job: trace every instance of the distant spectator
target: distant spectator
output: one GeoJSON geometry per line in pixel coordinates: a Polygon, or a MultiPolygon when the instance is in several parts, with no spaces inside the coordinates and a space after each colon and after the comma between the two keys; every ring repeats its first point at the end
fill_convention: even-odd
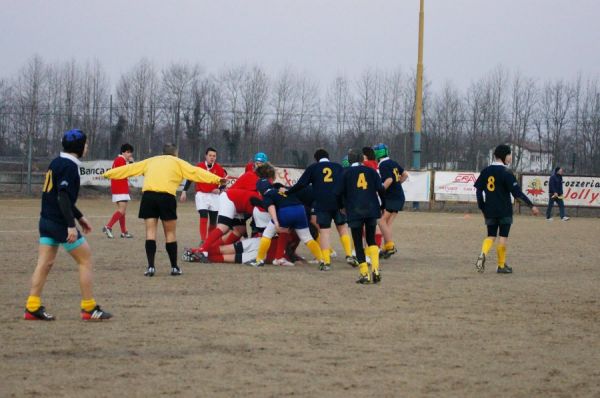
{"type": "Polygon", "coordinates": [[[563,194],[563,179],[562,175],[564,171],[561,167],[556,167],[553,174],[550,176],[549,183],[549,200],[547,209],[546,214],[546,221],[553,221],[552,214],[552,209],[555,201],[558,204],[560,217],[562,221],[567,221],[571,218],[565,215],[564,199],[563,194]]]}

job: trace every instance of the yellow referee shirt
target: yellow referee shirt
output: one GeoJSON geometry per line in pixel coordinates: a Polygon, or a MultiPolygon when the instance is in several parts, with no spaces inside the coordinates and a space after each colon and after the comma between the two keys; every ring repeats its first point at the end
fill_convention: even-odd
{"type": "Polygon", "coordinates": [[[162,192],[176,195],[176,190],[184,178],[196,182],[200,182],[220,184],[221,178],[203,169],[196,167],[181,159],[171,155],[160,155],[127,165],[111,169],[103,174],[103,177],[110,179],[121,179],[135,176],[144,175],[144,180],[142,191],[162,192]]]}

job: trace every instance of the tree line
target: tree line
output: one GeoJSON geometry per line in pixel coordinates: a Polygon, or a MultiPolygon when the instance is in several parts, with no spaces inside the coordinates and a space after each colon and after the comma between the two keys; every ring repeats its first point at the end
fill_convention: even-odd
{"type": "MultiPolygon", "coordinates": [[[[198,64],[174,63],[160,70],[147,59],[142,59],[112,85],[100,62],[49,64],[39,56],[33,56],[12,76],[0,77],[0,156],[25,156],[31,138],[34,157],[50,157],[60,150],[60,136],[66,130],[77,126],[89,134],[90,158],[113,158],[123,141],[134,145],[137,159],[158,154],[164,142],[172,142],[180,147],[180,156],[191,161],[200,160],[207,145],[217,147],[223,163],[243,163],[258,151],[266,152],[274,163],[305,166],[311,162],[314,148],[326,147],[336,161],[349,149],[382,142],[388,145],[393,156],[407,167],[411,166],[415,88],[415,71],[367,69],[355,78],[339,75],[323,88],[309,75],[288,68],[271,77],[259,66],[231,66],[210,75],[198,64]]],[[[422,166],[443,169],[476,170],[487,164],[489,149],[502,142],[524,145],[551,152],[553,159],[548,170],[558,163],[571,172],[600,175],[600,83],[597,77],[576,76],[573,80],[558,79],[543,81],[498,66],[462,90],[448,82],[436,87],[426,79],[424,87],[422,153],[422,166]]]]}

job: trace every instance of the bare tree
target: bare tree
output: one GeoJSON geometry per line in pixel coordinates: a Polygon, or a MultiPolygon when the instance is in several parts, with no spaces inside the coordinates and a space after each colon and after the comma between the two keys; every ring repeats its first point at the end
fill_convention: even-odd
{"type": "Polygon", "coordinates": [[[40,56],[34,55],[20,71],[17,78],[15,90],[17,104],[20,109],[16,125],[17,131],[17,136],[24,152],[26,152],[28,139],[33,140],[33,152],[36,153],[44,149],[35,145],[39,135],[40,115],[44,102],[43,94],[48,82],[48,69],[40,56]]]}
{"type": "Polygon", "coordinates": [[[183,114],[185,108],[190,106],[191,95],[190,90],[194,83],[198,78],[200,74],[200,69],[198,65],[192,66],[184,64],[173,64],[162,72],[162,89],[163,93],[162,98],[165,108],[165,116],[172,133],[171,140],[177,145],[179,145],[181,126],[181,121],[183,114]]]}
{"type": "MultiPolygon", "coordinates": [[[[522,148],[527,140],[527,136],[532,122],[533,113],[535,109],[537,94],[537,89],[534,79],[523,77],[519,72],[513,76],[511,89],[510,110],[509,131],[512,142],[522,148]]],[[[515,169],[519,169],[522,158],[522,152],[515,152],[513,159],[513,165],[515,169]]]]}
{"type": "Polygon", "coordinates": [[[586,170],[597,176],[600,171],[600,84],[598,80],[592,80],[587,83],[581,106],[581,152],[583,159],[583,163],[586,170]]]}
{"type": "MultiPolygon", "coordinates": [[[[537,126],[538,130],[538,139],[543,141],[550,149],[554,163],[559,165],[563,160],[564,155],[560,147],[563,143],[563,137],[568,120],[568,116],[574,101],[575,95],[574,89],[567,83],[562,80],[558,80],[553,82],[547,82],[542,91],[540,105],[540,121],[537,126]]],[[[553,165],[549,163],[546,168],[551,169],[553,165]]]]}

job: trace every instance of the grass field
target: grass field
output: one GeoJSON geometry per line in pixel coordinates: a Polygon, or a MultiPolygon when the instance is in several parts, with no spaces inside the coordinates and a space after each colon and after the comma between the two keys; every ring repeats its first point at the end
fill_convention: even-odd
{"type": "MultiPolygon", "coordinates": [[[[1,396],[47,396],[60,397],[133,396],[278,397],[282,396],[481,397],[600,397],[600,218],[575,218],[568,222],[546,222],[542,217],[516,216],[509,242],[508,261],[515,271],[514,275],[496,275],[494,250],[484,274],[475,273],[474,265],[485,230],[480,216],[445,213],[406,212],[399,215],[395,230],[399,253],[383,263],[382,284],[365,287],[354,283],[358,272],[338,259],[331,273],[318,272],[315,265],[304,264],[291,268],[182,263],[183,277],[171,278],[163,240],[158,240],[157,277],[143,278],[145,265],[143,225],[136,217],[139,202],[133,201],[129,211],[128,226],[135,240],[108,239],[99,231],[114,210],[108,198],[82,200],[79,206],[96,228],[89,237],[95,260],[95,296],[100,304],[116,316],[109,322],[89,324],[79,321],[77,268],[62,250],[44,291],[43,302],[57,318],[56,322],[25,322],[21,318],[37,253],[39,200],[0,199],[0,249],[1,396]]],[[[180,250],[197,242],[197,218],[192,202],[179,207],[178,241],[180,250]]]]}

